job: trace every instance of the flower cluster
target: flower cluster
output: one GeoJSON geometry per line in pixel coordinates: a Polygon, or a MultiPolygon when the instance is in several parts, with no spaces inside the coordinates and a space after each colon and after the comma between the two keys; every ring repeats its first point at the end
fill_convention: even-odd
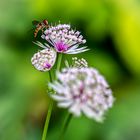
{"type": "Polygon", "coordinates": [[[49,27],[49,28],[45,30],[42,36],[42,38],[46,40],[48,42],[43,44],[42,43],[38,41],[34,43],[42,48],[43,48],[43,50],[35,54],[31,60],[32,63],[37,70],[43,71],[47,71],[51,69],[54,64],[56,60],[56,53],[59,52],[57,53],[75,54],[84,52],[89,50],[86,46],[82,47],[79,48],[79,45],[82,44],[86,43],[86,41],[80,33],[79,31],[72,30],[70,26],[71,25],[64,24],[60,24],[58,25],[49,27]],[[46,52],[50,51],[49,52],[49,53],[46,52]]]}
{"type": "Polygon", "coordinates": [[[80,116],[82,112],[87,116],[87,117],[92,118],[98,121],[102,121],[104,114],[112,105],[114,100],[111,89],[110,89],[108,84],[102,75],[100,75],[98,71],[96,69],[90,68],[80,68],[82,69],[76,68],[66,68],[68,69],[63,69],[62,72],[57,73],[58,81],[53,82],[55,83],[50,83],[50,86],[56,91],[56,95],[52,95],[52,98],[58,101],[58,107],[69,108],[70,109],[68,110],[76,116],[80,116]]]}
{"type": "Polygon", "coordinates": [[[44,49],[34,54],[31,60],[32,63],[37,70],[45,72],[45,71],[49,71],[53,66],[55,62],[56,58],[56,53],[53,48],[48,48],[44,49]]]}
{"type": "MultiPolygon", "coordinates": [[[[95,121],[102,121],[105,113],[108,109],[112,107],[114,100],[111,89],[110,89],[108,84],[105,79],[97,70],[93,68],[89,68],[87,61],[83,58],[79,59],[73,56],[71,65],[69,65],[68,61],[65,61],[67,68],[62,69],[62,71],[56,73],[57,80],[48,85],[54,90],[56,94],[51,94],[51,97],[58,102],[58,107],[68,108],[70,112],[76,116],[80,116],[83,112],[87,117],[97,120],[95,121]]],[[[43,72],[48,71],[53,67],[56,61],[57,53],[74,54],[81,53],[90,50],[85,46],[80,47],[80,45],[85,44],[86,41],[80,33],[81,32],[71,29],[71,25],[65,24],[59,24],[55,26],[49,26],[43,33],[41,37],[47,42],[43,44],[38,41],[34,43],[39,46],[43,49],[33,55],[31,62],[36,69],[43,72]]]]}
{"type": "Polygon", "coordinates": [[[87,51],[88,50],[86,46],[84,47],[78,48],[80,44],[83,44],[87,42],[85,41],[87,40],[83,39],[83,36],[79,34],[81,33],[78,31],[72,30],[70,26],[71,25],[64,24],[60,24],[56,26],[51,26],[50,28],[46,29],[43,35],[42,34],[42,38],[46,40],[50,45],[54,47],[57,52],[62,53],[71,54],[75,54],[87,51]]]}

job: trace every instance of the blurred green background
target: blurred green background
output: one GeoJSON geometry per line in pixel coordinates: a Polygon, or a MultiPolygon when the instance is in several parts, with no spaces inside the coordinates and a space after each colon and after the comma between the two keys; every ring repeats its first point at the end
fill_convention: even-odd
{"type": "MultiPolygon", "coordinates": [[[[103,124],[97,124],[94,120],[90,120],[85,117],[77,118],[73,118],[71,122],[65,137],[66,140],[140,140],[140,59],[140,0],[66,0],[68,1],[60,0],[0,0],[0,140],[40,140],[42,132],[49,101],[46,91],[48,74],[46,73],[42,73],[34,69],[30,61],[32,55],[40,48],[31,43],[34,39],[33,32],[28,32],[32,27],[31,22],[35,19],[39,20],[46,19],[51,23],[58,23],[59,19],[63,23],[71,23],[73,27],[81,31],[84,36],[87,40],[87,44],[90,48],[90,51],[79,55],[79,57],[83,57],[87,59],[90,65],[99,69],[102,74],[104,74],[110,84],[115,96],[116,100],[113,108],[107,113],[105,121],[103,124]]],[[[48,140],[57,140],[66,111],[55,107],[52,116],[49,129],[48,140]]]]}

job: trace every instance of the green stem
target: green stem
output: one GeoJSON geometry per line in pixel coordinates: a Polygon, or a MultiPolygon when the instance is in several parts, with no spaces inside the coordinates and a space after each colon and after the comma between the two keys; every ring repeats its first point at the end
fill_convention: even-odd
{"type": "MultiPolygon", "coordinates": [[[[48,132],[48,128],[51,116],[53,107],[53,101],[51,98],[50,102],[47,115],[46,118],[46,119],[43,132],[42,136],[42,140],[46,140],[47,132],[48,132]]],[[[58,56],[57,67],[57,71],[59,71],[60,70],[62,58],[62,54],[59,54],[58,56]]],[[[50,70],[49,73],[50,82],[52,82],[53,81],[50,70]]]]}
{"type": "Polygon", "coordinates": [[[65,119],[63,127],[60,134],[59,140],[63,140],[64,136],[64,135],[66,132],[72,118],[72,114],[68,114],[66,118],[65,119]]]}
{"type": "Polygon", "coordinates": [[[62,56],[62,54],[60,52],[58,55],[57,66],[56,70],[59,71],[61,66],[62,56]]]}
{"type": "MultiPolygon", "coordinates": [[[[53,107],[53,101],[51,98],[50,102],[47,115],[45,123],[43,132],[42,136],[42,140],[46,140],[47,132],[48,132],[48,128],[50,120],[53,107]]],[[[52,82],[52,78],[50,70],[49,73],[50,82],[52,82]]]]}
{"type": "Polygon", "coordinates": [[[53,100],[51,99],[49,106],[49,107],[46,119],[43,132],[42,139],[42,140],[46,140],[47,132],[48,132],[48,128],[50,120],[53,107],[53,100]]]}
{"type": "Polygon", "coordinates": [[[49,79],[51,83],[53,81],[51,73],[51,71],[49,71],[49,79]]]}

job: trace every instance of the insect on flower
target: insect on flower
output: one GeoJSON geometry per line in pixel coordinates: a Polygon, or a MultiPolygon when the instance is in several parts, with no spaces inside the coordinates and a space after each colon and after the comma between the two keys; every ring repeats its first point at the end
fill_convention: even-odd
{"type": "Polygon", "coordinates": [[[35,26],[34,37],[37,37],[38,32],[41,30],[43,33],[45,28],[46,30],[49,26],[48,22],[45,18],[44,20],[40,22],[36,20],[32,21],[32,24],[35,26]]]}
{"type": "Polygon", "coordinates": [[[87,46],[84,46],[80,48],[79,45],[87,43],[86,42],[86,40],[82,38],[84,37],[81,34],[80,36],[80,32],[75,30],[71,29],[71,26],[68,24],[59,24],[55,26],[50,26],[49,28],[45,30],[42,36],[42,38],[46,40],[47,42],[47,44],[51,45],[58,53],[73,54],[81,53],[86,51],[90,49],[87,49],[87,46]]]}

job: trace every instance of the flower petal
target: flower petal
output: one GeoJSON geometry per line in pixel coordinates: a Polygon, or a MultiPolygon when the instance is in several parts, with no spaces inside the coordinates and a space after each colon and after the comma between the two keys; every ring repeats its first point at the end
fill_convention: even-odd
{"type": "Polygon", "coordinates": [[[76,116],[80,116],[81,114],[80,106],[79,103],[77,103],[73,104],[70,108],[69,111],[75,115],[76,116]]]}
{"type": "Polygon", "coordinates": [[[61,107],[66,108],[70,106],[72,106],[70,105],[74,102],[72,101],[64,101],[66,102],[62,102],[58,103],[58,106],[61,107]]]}
{"type": "Polygon", "coordinates": [[[70,99],[65,98],[67,97],[56,95],[51,95],[52,98],[58,101],[66,101],[70,99]]]}

